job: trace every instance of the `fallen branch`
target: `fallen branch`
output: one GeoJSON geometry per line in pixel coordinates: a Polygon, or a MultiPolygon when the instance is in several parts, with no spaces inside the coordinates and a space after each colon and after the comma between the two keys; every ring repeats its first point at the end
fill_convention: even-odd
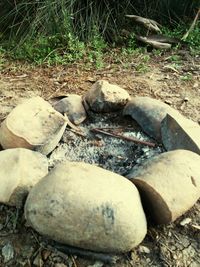
{"type": "Polygon", "coordinates": [[[129,18],[133,19],[136,23],[143,25],[143,27],[147,28],[148,30],[157,32],[161,32],[160,28],[158,27],[161,26],[159,23],[154,20],[149,19],[142,17],[134,15],[124,15],[128,18],[129,18]]]}
{"type": "Polygon", "coordinates": [[[173,71],[179,74],[179,71],[176,69],[174,69],[176,68],[170,65],[166,65],[162,68],[164,69],[168,69],[173,71]]]}
{"type": "Polygon", "coordinates": [[[131,137],[129,137],[122,135],[114,133],[108,132],[98,128],[93,128],[95,129],[91,129],[91,131],[97,133],[101,133],[105,135],[110,136],[124,140],[132,142],[139,144],[144,145],[151,147],[155,147],[156,145],[156,144],[151,142],[139,140],[139,139],[131,137]]]}
{"type": "Polygon", "coordinates": [[[77,131],[71,128],[69,130],[74,133],[80,136],[85,138],[86,136],[86,134],[81,131],[77,131]]]}
{"type": "Polygon", "coordinates": [[[190,33],[192,30],[193,32],[193,30],[200,15],[200,7],[191,25],[189,29],[184,35],[182,38],[183,41],[185,41],[190,33]]]}
{"type": "Polygon", "coordinates": [[[118,127],[105,127],[97,128],[104,131],[106,130],[107,131],[113,131],[114,130],[118,132],[125,131],[123,130],[127,131],[130,130],[128,131],[133,130],[133,127],[124,127],[120,126],[118,127]]]}
{"type": "MultiPolygon", "coordinates": [[[[68,255],[75,255],[83,258],[97,261],[101,261],[108,264],[115,264],[119,258],[121,256],[119,255],[115,255],[97,252],[92,251],[78,248],[69,246],[67,245],[60,244],[56,242],[55,244],[46,246],[46,249],[52,250],[56,251],[54,252],[60,254],[58,253],[64,254],[63,256],[67,254],[68,255]]],[[[62,255],[61,256],[62,258],[62,255]]]]}
{"type": "Polygon", "coordinates": [[[136,35],[136,39],[142,42],[150,45],[157,49],[169,49],[173,46],[169,43],[161,42],[156,41],[152,39],[147,36],[148,37],[136,35]]]}

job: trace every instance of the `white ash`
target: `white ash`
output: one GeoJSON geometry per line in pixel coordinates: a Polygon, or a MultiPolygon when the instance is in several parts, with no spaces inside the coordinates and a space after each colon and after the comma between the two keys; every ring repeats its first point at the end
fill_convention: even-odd
{"type": "Polygon", "coordinates": [[[156,147],[154,148],[113,137],[108,136],[98,133],[98,134],[91,132],[91,129],[98,128],[109,128],[109,131],[120,133],[122,135],[130,137],[134,137],[142,141],[153,141],[137,127],[136,128],[133,122],[120,116],[120,113],[115,113],[106,115],[94,114],[93,112],[91,118],[84,123],[82,123],[79,127],[86,135],[86,137],[82,137],[73,132],[72,133],[68,127],[65,132],[63,138],[59,145],[51,154],[49,160],[49,164],[50,168],[55,166],[56,164],[65,160],[74,161],[83,161],[87,163],[94,164],[122,175],[127,175],[134,166],[140,164],[145,160],[158,154],[163,152],[162,147],[156,147]]]}

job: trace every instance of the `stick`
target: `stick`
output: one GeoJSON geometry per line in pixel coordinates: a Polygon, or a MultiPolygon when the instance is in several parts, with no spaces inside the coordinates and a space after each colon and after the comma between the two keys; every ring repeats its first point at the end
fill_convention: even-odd
{"type": "Polygon", "coordinates": [[[86,137],[86,134],[82,132],[74,130],[75,129],[70,128],[69,130],[74,133],[84,138],[86,137]]]}
{"type": "Polygon", "coordinates": [[[48,249],[50,248],[55,250],[56,249],[60,254],[60,252],[66,254],[75,255],[83,258],[92,260],[101,261],[108,264],[115,264],[119,258],[120,256],[121,255],[116,255],[103,253],[99,252],[95,252],[88,250],[78,248],[69,246],[67,245],[60,244],[56,242],[56,243],[51,246],[48,245],[47,248],[48,249]]]}
{"type": "Polygon", "coordinates": [[[65,117],[67,121],[67,125],[72,129],[70,130],[78,135],[83,136],[81,137],[86,137],[86,136],[79,127],[78,127],[71,122],[68,118],[66,114],[65,112],[64,117],[65,117]]]}
{"type": "Polygon", "coordinates": [[[198,19],[200,15],[200,7],[191,25],[189,29],[184,35],[182,38],[183,41],[185,41],[190,33],[194,28],[198,19]]]}
{"type": "Polygon", "coordinates": [[[152,147],[155,147],[156,145],[155,143],[147,142],[149,141],[144,141],[131,137],[129,137],[122,135],[114,133],[109,133],[111,132],[104,131],[98,128],[95,128],[90,130],[97,133],[100,133],[110,136],[122,139],[128,141],[134,142],[140,144],[152,147]]]}
{"type": "Polygon", "coordinates": [[[199,230],[200,230],[200,226],[198,225],[196,225],[192,224],[191,226],[196,229],[199,230]]]}
{"type": "Polygon", "coordinates": [[[117,127],[103,127],[97,129],[104,130],[133,130],[133,127],[124,127],[121,126],[117,127]]]}

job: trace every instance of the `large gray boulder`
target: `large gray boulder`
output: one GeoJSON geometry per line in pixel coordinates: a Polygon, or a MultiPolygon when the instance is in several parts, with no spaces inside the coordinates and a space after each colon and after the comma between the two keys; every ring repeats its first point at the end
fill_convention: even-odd
{"type": "Polygon", "coordinates": [[[89,108],[95,112],[111,112],[122,109],[126,104],[130,98],[130,97],[127,91],[116,85],[110,83],[104,80],[98,80],[92,87],[85,95],[83,98],[84,102],[89,106],[89,108]]]}
{"type": "Polygon", "coordinates": [[[133,97],[127,104],[124,109],[123,111],[123,115],[130,115],[142,128],[144,132],[145,132],[159,142],[161,142],[161,123],[167,114],[172,114],[178,117],[182,115],[177,111],[166,104],[158,100],[148,97],[133,97]]]}
{"type": "Polygon", "coordinates": [[[14,206],[21,207],[25,198],[32,187],[42,178],[48,173],[48,162],[46,156],[43,155],[37,152],[22,148],[17,148],[13,149],[8,149],[0,152],[0,202],[6,204],[14,206]]]}
{"type": "Polygon", "coordinates": [[[190,120],[183,117],[178,118],[168,114],[167,115],[163,120],[161,124],[162,142],[167,150],[184,149],[192,151],[198,154],[200,154],[200,126],[196,123],[190,120]]]}
{"type": "Polygon", "coordinates": [[[134,185],[125,178],[119,175],[95,166],[79,162],[65,162],[58,165],[43,179],[32,189],[27,199],[25,207],[25,216],[29,225],[33,227],[38,232],[52,239],[62,243],[81,248],[95,251],[115,253],[129,251],[140,243],[145,236],[147,231],[146,220],[141,203],[138,191],[134,185]]]}
{"type": "Polygon", "coordinates": [[[159,224],[170,223],[190,209],[200,197],[200,156],[195,153],[185,150],[175,150],[161,154],[145,162],[139,167],[133,169],[131,173],[127,176],[137,187],[140,193],[146,212],[148,212],[155,222],[159,224]]]}
{"type": "Polygon", "coordinates": [[[7,117],[2,123],[0,129],[0,142],[1,146],[5,149],[10,148],[14,148],[18,147],[36,150],[46,155],[50,153],[56,146],[60,140],[64,132],[67,122],[66,118],[54,109],[50,104],[40,97],[34,97],[27,100],[15,107],[7,117]]]}
{"type": "Polygon", "coordinates": [[[87,117],[85,109],[82,103],[82,97],[78,95],[75,94],[71,94],[63,98],[54,104],[53,107],[59,112],[67,115],[69,120],[73,123],[75,124],[79,124],[83,122],[87,117]]]}

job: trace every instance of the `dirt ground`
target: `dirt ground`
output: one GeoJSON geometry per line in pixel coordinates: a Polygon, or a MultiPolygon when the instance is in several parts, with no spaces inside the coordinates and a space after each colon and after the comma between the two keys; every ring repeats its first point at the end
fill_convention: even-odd
{"type": "MultiPolygon", "coordinates": [[[[108,62],[103,69],[99,70],[91,67],[87,68],[82,64],[74,64],[70,66],[42,67],[35,67],[25,64],[13,63],[7,62],[0,72],[0,121],[2,121],[11,110],[15,106],[25,98],[38,95],[48,100],[52,97],[68,93],[77,93],[81,95],[90,88],[93,83],[99,79],[105,79],[112,83],[118,84],[129,92],[131,96],[151,96],[155,98],[160,99],[178,110],[187,117],[195,121],[200,123],[200,57],[196,56],[192,56],[186,51],[179,51],[179,62],[172,61],[173,57],[169,52],[158,56],[150,55],[150,60],[145,63],[145,72],[137,67],[141,65],[142,57],[138,56],[127,61],[120,60],[120,63],[108,62]]],[[[113,265],[119,267],[137,266],[174,267],[196,267],[200,266],[200,201],[191,210],[173,223],[165,226],[157,226],[149,224],[148,233],[142,244],[126,255],[121,256],[120,260],[113,265]]],[[[55,251],[51,248],[47,248],[43,243],[45,239],[31,229],[27,227],[23,214],[23,210],[18,210],[4,205],[0,205],[0,267],[13,266],[49,266],[62,267],[69,266],[73,267],[104,266],[111,266],[106,264],[102,265],[94,260],[87,260],[70,254],[66,255],[55,251]]]]}

